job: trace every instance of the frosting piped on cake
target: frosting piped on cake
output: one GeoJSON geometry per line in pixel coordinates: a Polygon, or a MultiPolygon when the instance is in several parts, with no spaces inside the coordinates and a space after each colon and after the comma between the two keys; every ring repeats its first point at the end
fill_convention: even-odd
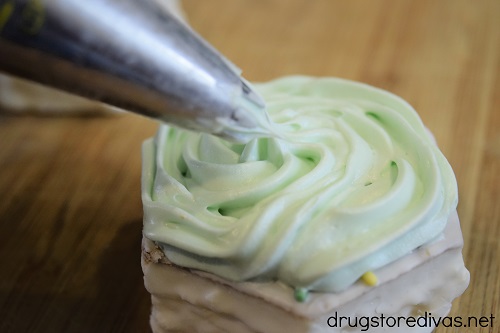
{"type": "Polygon", "coordinates": [[[170,261],[181,266],[203,270],[233,281],[254,280],[279,280],[297,289],[338,292],[344,290],[366,273],[386,265],[439,237],[457,203],[457,185],[452,169],[426,130],[417,114],[409,104],[395,95],[367,85],[340,79],[328,78],[289,77],[254,86],[266,100],[268,114],[274,125],[274,137],[253,139],[246,144],[231,143],[207,134],[196,133],[162,124],[156,137],[144,144],[143,181],[144,235],[159,244],[170,261]]]}

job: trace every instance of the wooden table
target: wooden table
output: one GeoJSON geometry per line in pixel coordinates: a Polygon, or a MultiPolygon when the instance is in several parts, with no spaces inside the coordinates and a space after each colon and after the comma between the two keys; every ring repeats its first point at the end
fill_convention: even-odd
{"type": "MultiPolygon", "coordinates": [[[[454,302],[452,316],[496,316],[493,329],[485,328],[481,332],[496,332],[500,326],[500,249],[498,241],[500,229],[500,1],[496,0],[337,0],[266,1],[258,0],[185,0],[183,4],[188,18],[193,27],[243,69],[245,77],[253,81],[265,81],[282,75],[295,74],[342,77],[365,82],[391,91],[405,98],[416,108],[426,124],[434,133],[441,148],[456,172],[460,194],[459,210],[465,241],[465,262],[471,273],[471,283],[466,293],[454,302]]],[[[140,143],[155,133],[157,125],[152,121],[131,114],[105,117],[24,117],[0,115],[0,332],[148,332],[149,297],[143,286],[139,261],[142,211],[140,197],[140,143]]],[[[437,332],[480,332],[479,329],[441,329],[437,332]]]]}

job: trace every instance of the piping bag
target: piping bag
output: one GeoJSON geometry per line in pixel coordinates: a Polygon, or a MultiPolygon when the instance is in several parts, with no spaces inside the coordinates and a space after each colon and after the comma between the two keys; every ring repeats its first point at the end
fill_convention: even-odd
{"type": "Polygon", "coordinates": [[[246,142],[257,136],[270,136],[270,122],[266,113],[264,101],[245,79],[240,76],[241,71],[185,24],[150,0],[0,0],[0,71],[67,91],[149,117],[193,130],[211,133],[235,142],[246,142]]]}

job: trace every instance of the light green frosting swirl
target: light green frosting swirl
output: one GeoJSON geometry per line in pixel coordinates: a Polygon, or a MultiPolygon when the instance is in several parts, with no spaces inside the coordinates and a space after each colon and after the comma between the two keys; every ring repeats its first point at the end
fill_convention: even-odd
{"type": "Polygon", "coordinates": [[[347,288],[365,272],[384,266],[439,236],[457,202],[457,187],[453,171],[411,106],[393,94],[363,84],[332,78],[289,77],[256,86],[267,102],[269,116],[275,124],[275,137],[254,139],[247,144],[233,144],[212,136],[163,125],[154,139],[146,141],[143,147],[143,179],[144,235],[162,246],[169,260],[182,266],[204,270],[230,280],[280,280],[296,288],[336,292],[347,288]]]}

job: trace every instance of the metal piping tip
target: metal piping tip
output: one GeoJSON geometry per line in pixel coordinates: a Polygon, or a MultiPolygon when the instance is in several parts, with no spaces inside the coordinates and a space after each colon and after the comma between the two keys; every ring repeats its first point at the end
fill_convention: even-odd
{"type": "Polygon", "coordinates": [[[266,105],[264,100],[256,91],[252,89],[249,83],[245,79],[241,78],[242,89],[243,93],[243,97],[247,100],[258,106],[260,108],[264,109],[266,105]]]}

